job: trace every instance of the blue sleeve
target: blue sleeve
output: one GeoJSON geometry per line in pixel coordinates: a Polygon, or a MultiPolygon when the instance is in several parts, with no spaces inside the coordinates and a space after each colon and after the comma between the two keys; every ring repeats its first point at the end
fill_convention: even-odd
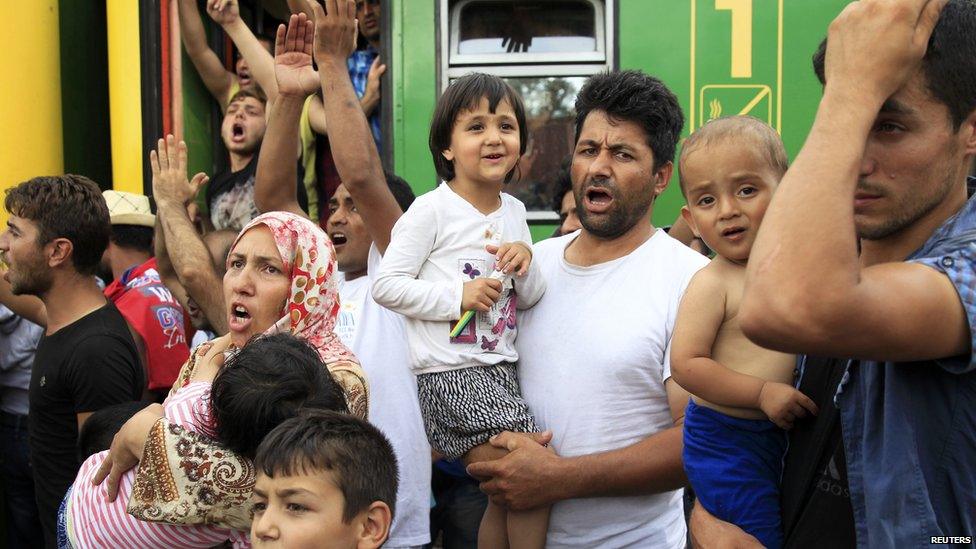
{"type": "Polygon", "coordinates": [[[961,243],[959,247],[948,250],[942,250],[940,255],[916,259],[911,261],[931,267],[947,276],[955,288],[966,313],[970,331],[970,354],[950,358],[937,361],[943,369],[951,373],[960,374],[976,371],[976,317],[976,269],[976,242],[970,241],[961,243]]]}

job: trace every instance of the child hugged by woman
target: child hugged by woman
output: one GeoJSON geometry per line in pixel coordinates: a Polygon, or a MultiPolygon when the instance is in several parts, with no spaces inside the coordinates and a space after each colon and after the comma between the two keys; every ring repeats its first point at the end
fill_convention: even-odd
{"type": "MultiPolygon", "coordinates": [[[[516,92],[499,77],[476,73],[457,79],[443,94],[436,107],[430,130],[430,146],[438,176],[446,182],[416,200],[397,222],[372,291],[376,302],[407,317],[411,364],[417,376],[421,409],[431,447],[448,458],[462,458],[466,464],[495,459],[507,453],[488,444],[489,438],[504,431],[535,432],[539,430],[520,393],[516,365],[518,357],[514,344],[517,334],[516,310],[533,306],[543,295],[546,285],[533,261],[525,207],[519,200],[501,191],[514,175],[528,138],[523,102],[516,92]]],[[[489,503],[479,533],[479,547],[544,547],[548,522],[548,508],[517,512],[489,503]]]]}

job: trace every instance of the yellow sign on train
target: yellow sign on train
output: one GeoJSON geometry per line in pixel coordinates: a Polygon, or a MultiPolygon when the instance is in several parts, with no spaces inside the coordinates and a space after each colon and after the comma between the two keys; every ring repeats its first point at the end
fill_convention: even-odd
{"type": "Polygon", "coordinates": [[[690,39],[691,43],[690,76],[691,91],[689,120],[692,131],[712,119],[730,115],[750,115],[766,122],[781,132],[783,57],[783,0],[692,0],[690,4],[691,14],[690,39]]]}

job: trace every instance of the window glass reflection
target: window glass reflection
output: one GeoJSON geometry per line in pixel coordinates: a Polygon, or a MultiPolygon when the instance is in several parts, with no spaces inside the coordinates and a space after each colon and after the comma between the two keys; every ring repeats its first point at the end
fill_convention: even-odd
{"type": "Polygon", "coordinates": [[[456,46],[458,54],[538,53],[589,52],[597,51],[594,8],[588,2],[567,0],[559,3],[540,1],[517,0],[506,2],[479,1],[464,6],[460,15],[459,42],[456,46]]]}
{"type": "Polygon", "coordinates": [[[574,100],[587,78],[582,76],[568,77],[522,77],[505,79],[521,96],[525,104],[529,136],[526,153],[520,160],[518,173],[522,176],[508,184],[505,191],[519,198],[529,211],[550,211],[554,193],[553,185],[562,163],[573,151],[575,115],[574,100]]]}

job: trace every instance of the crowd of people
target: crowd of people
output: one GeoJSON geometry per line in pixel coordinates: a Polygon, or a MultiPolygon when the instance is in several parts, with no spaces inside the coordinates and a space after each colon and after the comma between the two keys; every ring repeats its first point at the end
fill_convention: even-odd
{"type": "Polygon", "coordinates": [[[680,143],[686,120],[676,96],[661,80],[639,71],[613,71],[592,76],[576,97],[575,149],[558,178],[553,208],[561,217],[555,235],[533,245],[523,204],[505,193],[529,141],[520,95],[497,76],[475,73],[454,80],[436,103],[428,139],[440,186],[416,198],[406,181],[383,169],[379,153],[380,3],[376,0],[288,1],[293,13],[277,30],[272,54],[241,20],[236,0],[206,0],[206,12],[231,37],[241,56],[232,73],[208,47],[196,0],[179,0],[184,48],[223,112],[221,128],[229,169],[212,177],[187,173],[188,147],[172,135],[162,136],[149,156],[153,197],[107,190],[81,175],[40,176],[13,186],[3,198],[9,221],[0,239],[0,412],[2,419],[2,487],[7,547],[515,547],[895,547],[973,545],[976,529],[976,203],[971,198],[976,147],[976,4],[969,0],[859,0],[839,14],[812,60],[824,93],[805,144],[791,165],[778,132],[759,120],[740,115],[710,120],[680,143]],[[674,174],[687,204],[670,232],[652,225],[650,214],[674,174]]]}

